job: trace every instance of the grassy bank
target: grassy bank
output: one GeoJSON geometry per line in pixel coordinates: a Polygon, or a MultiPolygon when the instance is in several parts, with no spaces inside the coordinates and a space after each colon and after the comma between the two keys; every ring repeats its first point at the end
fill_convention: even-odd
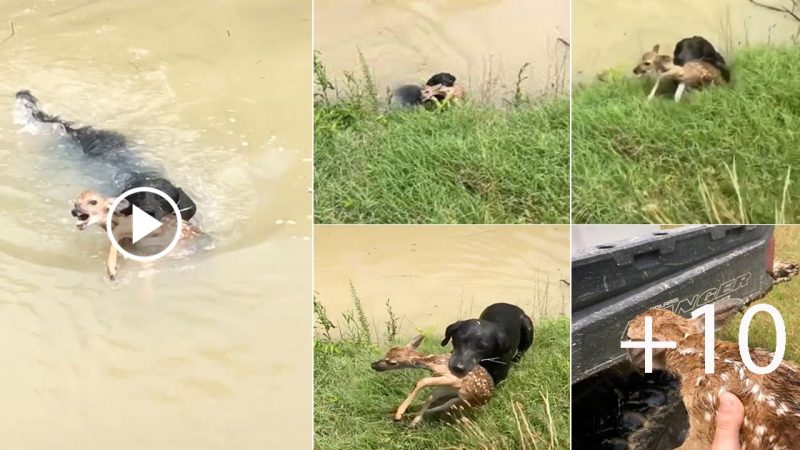
{"type": "MultiPolygon", "coordinates": [[[[494,398],[480,410],[470,413],[468,423],[428,419],[415,429],[408,428],[409,420],[394,424],[390,415],[415,385],[427,372],[415,370],[380,373],[372,371],[369,363],[382,357],[391,344],[374,345],[367,320],[357,301],[353,313],[347,313],[335,339],[331,338],[331,323],[325,316],[324,309],[317,303],[317,320],[321,327],[315,342],[315,447],[321,450],[379,449],[479,449],[483,450],[520,449],[569,449],[569,319],[565,317],[544,319],[537,323],[534,346],[511,372],[509,377],[497,390],[494,398]]],[[[429,333],[420,348],[423,352],[440,353],[446,350],[438,345],[439,334],[429,333]]],[[[391,322],[386,325],[387,334],[396,337],[396,329],[391,322]]],[[[392,339],[396,345],[408,343],[410,336],[405,339],[392,339]]],[[[424,392],[414,404],[424,400],[424,392]]]]}
{"type": "Polygon", "coordinates": [[[530,100],[518,91],[503,104],[484,104],[470,100],[436,110],[390,106],[380,98],[365,69],[360,77],[348,76],[346,87],[340,90],[327,80],[322,66],[317,62],[317,78],[320,93],[315,104],[315,213],[317,223],[567,223],[569,211],[569,103],[567,98],[530,100]]]}
{"type": "MultiPolygon", "coordinates": [[[[796,299],[800,298],[800,279],[796,278],[785,283],[778,284],[761,300],[753,304],[764,303],[774,306],[781,314],[785,322],[787,337],[785,359],[800,363],[800,302],[796,299]]],[[[800,227],[792,226],[778,226],[775,231],[776,247],[776,259],[782,261],[800,261],[800,227]]],[[[771,319],[767,314],[759,313],[752,320],[749,335],[750,339],[749,343],[750,347],[759,347],[774,351],[775,347],[775,327],[771,319]]],[[[721,330],[719,338],[738,343],[738,332],[742,314],[738,314],[732,321],[721,330]]]]}
{"type": "Polygon", "coordinates": [[[800,64],[800,47],[764,48],[741,49],[732,60],[733,85],[691,93],[678,105],[666,97],[647,102],[646,96],[653,82],[623,76],[577,88],[574,94],[573,123],[573,217],[576,223],[632,223],[646,221],[666,223],[706,223],[729,222],[782,223],[797,219],[797,206],[790,201],[800,195],[800,184],[793,182],[800,160],[800,87],[793,69],[800,64]]]}

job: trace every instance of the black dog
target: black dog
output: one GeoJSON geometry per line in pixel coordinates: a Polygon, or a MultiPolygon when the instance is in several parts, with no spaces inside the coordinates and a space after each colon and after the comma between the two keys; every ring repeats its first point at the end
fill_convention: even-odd
{"type": "MultiPolygon", "coordinates": [[[[422,87],[417,85],[402,85],[394,91],[394,96],[402,106],[410,106],[421,105],[425,103],[422,99],[422,87]]],[[[428,79],[424,86],[431,86],[442,85],[448,87],[453,87],[456,81],[456,77],[449,73],[442,72],[434,75],[428,79]]],[[[444,94],[435,96],[438,101],[444,101],[444,94]]],[[[432,98],[427,101],[433,103],[432,98]]]]}
{"type": "Polygon", "coordinates": [[[673,60],[676,65],[682,66],[687,62],[693,60],[701,60],[711,64],[718,69],[719,69],[725,81],[730,83],[730,71],[722,55],[718,53],[711,43],[701,36],[695,36],[683,39],[677,43],[674,51],[673,60]]]}
{"type": "Polygon", "coordinates": [[[445,346],[452,338],[453,344],[453,351],[449,364],[449,370],[460,377],[472,370],[476,364],[481,364],[491,375],[496,385],[507,377],[512,362],[517,362],[533,343],[534,330],[531,318],[520,308],[514,305],[503,303],[497,303],[487,307],[481,314],[479,319],[472,319],[455,322],[447,327],[444,339],[440,345],[445,346]]]}
{"type": "MultiPolygon", "coordinates": [[[[18,120],[26,121],[31,120],[42,123],[56,125],[79,146],[87,157],[101,159],[117,169],[117,175],[113,181],[120,190],[119,194],[134,188],[147,187],[158,189],[173,199],[180,209],[182,220],[190,220],[196,214],[197,206],[183,190],[164,178],[163,171],[150,167],[138,158],[129,148],[125,136],[113,131],[99,130],[89,126],[76,127],[70,122],[44,112],[38,107],[38,100],[30,91],[24,90],[16,94],[15,114],[21,116],[18,120]]],[[[149,193],[137,193],[128,198],[129,202],[158,219],[174,213],[171,207],[162,197],[149,193]]],[[[121,212],[132,215],[132,206],[121,212]]]]}

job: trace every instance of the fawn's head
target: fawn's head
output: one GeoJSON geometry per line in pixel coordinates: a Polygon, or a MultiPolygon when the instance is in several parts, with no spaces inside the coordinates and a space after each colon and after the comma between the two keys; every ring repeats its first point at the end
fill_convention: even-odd
{"type": "Polygon", "coordinates": [[[389,348],[383,359],[376,361],[371,364],[372,369],[378,371],[384,371],[408,368],[424,368],[425,366],[420,364],[418,360],[423,355],[416,350],[424,338],[422,335],[417,335],[405,346],[389,348]]]}
{"type": "MultiPolygon", "coordinates": [[[[652,340],[657,341],[667,341],[680,342],[690,335],[701,334],[705,332],[705,320],[703,316],[692,319],[686,318],[665,309],[655,308],[640,314],[628,323],[626,335],[627,339],[635,341],[643,341],[645,337],[645,317],[652,317],[652,340]]],[[[744,305],[740,299],[726,299],[714,303],[715,309],[715,328],[719,329],[744,305]]],[[[628,357],[635,366],[640,368],[644,368],[644,349],[635,348],[627,350],[628,357]]],[[[664,369],[666,365],[665,354],[667,349],[655,348],[653,352],[653,367],[657,369],[664,369]]]]}
{"type": "MultiPolygon", "coordinates": [[[[86,190],[75,199],[73,208],[70,214],[77,220],[76,225],[79,230],[84,230],[88,227],[96,223],[105,224],[111,207],[117,198],[108,198],[97,192],[92,190],[86,190]]],[[[120,209],[127,208],[129,204],[127,200],[123,199],[120,203],[120,209]]]]}
{"type": "Polygon", "coordinates": [[[672,58],[667,55],[659,55],[660,45],[656,43],[651,51],[645,52],[642,56],[640,62],[633,68],[633,73],[639,76],[657,73],[665,63],[671,62],[672,58]]]}

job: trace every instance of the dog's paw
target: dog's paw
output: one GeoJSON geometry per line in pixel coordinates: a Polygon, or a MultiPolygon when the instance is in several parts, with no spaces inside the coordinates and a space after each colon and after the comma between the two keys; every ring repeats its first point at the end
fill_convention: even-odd
{"type": "Polygon", "coordinates": [[[422,420],[422,416],[416,416],[412,421],[409,426],[410,428],[414,428],[418,427],[422,420]]]}

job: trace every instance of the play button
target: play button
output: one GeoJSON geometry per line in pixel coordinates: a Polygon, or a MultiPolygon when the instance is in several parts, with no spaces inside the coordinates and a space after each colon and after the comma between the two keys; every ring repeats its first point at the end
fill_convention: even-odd
{"type": "Polygon", "coordinates": [[[139,187],[127,191],[115,199],[110,208],[110,213],[107,217],[106,228],[109,239],[118,252],[127,258],[143,262],[154,261],[166,255],[173,250],[180,240],[182,219],[179,208],[173,199],[160,190],[148,187],[139,187]],[[160,220],[154,217],[144,210],[145,206],[136,202],[152,202],[152,195],[159,197],[169,204],[175,216],[166,216],[160,220]],[[131,242],[131,246],[124,246],[118,241],[127,239],[131,242]]]}
{"type": "Polygon", "coordinates": [[[162,226],[161,222],[143,211],[135,205],[132,205],[132,242],[134,245],[144,237],[148,235],[162,226]]]}

